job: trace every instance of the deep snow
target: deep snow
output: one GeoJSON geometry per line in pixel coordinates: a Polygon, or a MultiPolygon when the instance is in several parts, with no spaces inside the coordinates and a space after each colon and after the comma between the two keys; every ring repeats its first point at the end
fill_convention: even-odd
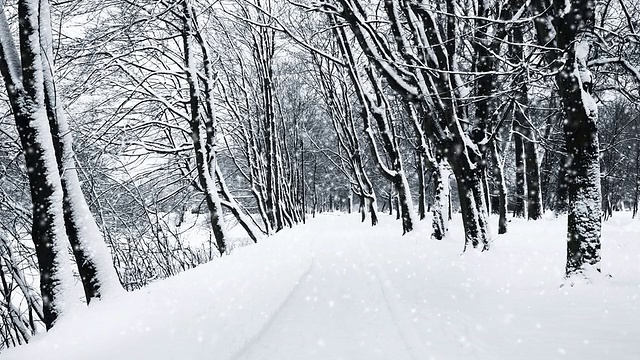
{"type": "Polygon", "coordinates": [[[471,251],[462,255],[463,237],[459,218],[453,219],[450,237],[442,241],[430,240],[430,220],[421,221],[417,230],[402,237],[400,223],[383,214],[377,228],[358,221],[358,215],[323,215],[257,244],[237,249],[230,255],[134,292],[93,304],[65,317],[47,334],[36,337],[30,345],[5,351],[0,358],[7,359],[276,359],[640,359],[640,220],[631,220],[629,213],[618,213],[603,226],[603,272],[613,277],[597,277],[592,284],[563,285],[566,219],[547,218],[534,222],[512,220],[508,235],[495,236],[490,252],[471,251]]]}

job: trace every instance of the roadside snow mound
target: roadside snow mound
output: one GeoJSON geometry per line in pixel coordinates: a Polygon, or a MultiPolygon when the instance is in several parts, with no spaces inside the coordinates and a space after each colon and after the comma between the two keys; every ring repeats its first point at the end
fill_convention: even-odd
{"type": "Polygon", "coordinates": [[[462,233],[459,218],[453,221],[449,238],[439,242],[430,239],[429,220],[421,222],[417,230],[403,237],[398,222],[384,215],[376,228],[360,223],[356,215],[324,215],[254,245],[235,250],[233,254],[118,298],[93,304],[61,320],[50,333],[36,337],[29,345],[4,352],[2,359],[116,359],[120,360],[173,359],[484,359],[640,359],[640,221],[630,219],[629,213],[618,213],[603,226],[603,273],[613,277],[598,276],[591,282],[562,287],[565,250],[565,219],[546,218],[535,222],[511,221],[508,235],[495,236],[491,251],[483,253],[470,250],[462,256],[462,233]]]}

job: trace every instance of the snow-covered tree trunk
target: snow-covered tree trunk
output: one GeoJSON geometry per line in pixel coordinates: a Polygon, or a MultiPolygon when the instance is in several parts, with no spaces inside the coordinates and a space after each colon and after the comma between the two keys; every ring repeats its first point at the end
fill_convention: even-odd
{"type": "Polygon", "coordinates": [[[276,129],[276,123],[274,105],[274,99],[272,83],[273,37],[273,30],[267,29],[261,27],[255,44],[254,53],[255,61],[259,70],[260,87],[262,92],[262,97],[263,113],[262,117],[265,149],[266,199],[266,211],[272,228],[276,231],[280,231],[283,227],[282,215],[280,212],[279,185],[278,168],[280,159],[277,152],[276,129]]]}
{"type": "Polygon", "coordinates": [[[497,75],[495,74],[496,60],[496,53],[499,53],[499,47],[492,49],[492,42],[497,41],[489,38],[491,27],[487,20],[489,17],[489,7],[484,0],[478,0],[478,17],[475,22],[475,35],[476,41],[474,42],[475,62],[476,71],[480,73],[475,80],[475,89],[478,100],[476,101],[475,118],[476,122],[472,131],[472,136],[474,143],[478,146],[482,159],[478,164],[482,169],[482,182],[484,187],[485,201],[487,208],[487,213],[491,212],[490,206],[487,171],[486,163],[488,140],[488,133],[492,125],[492,120],[496,106],[496,100],[495,92],[497,85],[497,75]]]}
{"type": "Polygon", "coordinates": [[[230,210],[238,222],[243,228],[254,242],[257,242],[260,236],[260,230],[256,227],[258,227],[251,216],[247,215],[233,196],[227,186],[219,166],[216,165],[215,173],[220,192],[224,200],[221,204],[230,210]]]}
{"type": "Polygon", "coordinates": [[[485,205],[485,197],[482,176],[483,171],[478,165],[476,161],[471,161],[465,155],[469,154],[471,150],[468,149],[466,154],[451,155],[447,157],[455,176],[460,200],[461,213],[465,232],[465,248],[469,245],[475,248],[480,248],[484,251],[489,250],[489,237],[487,208],[485,205]]]}
{"type": "Polygon", "coordinates": [[[47,0],[40,0],[40,34],[41,48],[44,56],[41,57],[42,62],[44,91],[46,110],[58,164],[63,192],[64,217],[66,230],[75,258],[87,301],[88,302],[95,298],[100,298],[116,293],[122,289],[116,272],[113,266],[110,252],[92,215],[81,188],[76,169],[76,163],[73,149],[71,132],[55,86],[53,63],[53,46],[51,31],[49,5],[47,0]]]}
{"type": "Polygon", "coordinates": [[[433,229],[432,238],[439,240],[443,240],[448,231],[449,209],[449,194],[450,190],[449,185],[449,177],[450,173],[449,168],[445,160],[435,160],[431,161],[432,173],[433,173],[432,178],[434,190],[434,202],[432,210],[433,222],[433,229]]]}
{"type": "MultiPolygon", "coordinates": [[[[205,148],[209,175],[213,180],[216,185],[216,189],[224,199],[224,205],[217,195],[214,199],[218,201],[230,210],[238,222],[244,229],[252,240],[256,243],[260,235],[260,230],[249,215],[248,216],[235,199],[233,195],[226,185],[226,182],[218,165],[215,147],[217,122],[214,104],[213,93],[216,79],[212,66],[212,57],[210,53],[209,45],[201,33],[200,29],[194,28],[193,34],[199,45],[202,55],[204,74],[203,78],[204,106],[204,112],[202,116],[206,135],[206,144],[205,148]]],[[[193,7],[187,6],[192,20],[196,18],[193,7]]],[[[220,212],[220,216],[222,216],[222,210],[220,206],[216,205],[216,210],[220,212]]]]}
{"type": "MultiPolygon", "coordinates": [[[[405,173],[402,159],[397,141],[388,103],[380,85],[375,78],[374,74],[369,72],[370,81],[374,86],[377,98],[380,102],[375,105],[371,95],[368,94],[364,97],[369,104],[363,105],[363,119],[365,123],[365,129],[371,150],[377,160],[378,165],[383,175],[393,183],[393,189],[397,192],[398,198],[398,208],[399,216],[402,220],[403,234],[412,231],[414,226],[413,211],[413,207],[409,184],[405,173]],[[373,131],[369,122],[369,117],[373,117],[376,123],[383,141],[385,152],[391,163],[391,169],[387,169],[384,165],[375,143],[373,131]]],[[[392,206],[391,201],[391,190],[390,193],[390,211],[392,206]]]]}
{"type": "Polygon", "coordinates": [[[573,1],[554,0],[554,7],[556,17],[555,24],[559,48],[565,51],[564,63],[556,77],[565,113],[564,132],[568,159],[567,163],[568,181],[567,188],[569,201],[566,274],[568,278],[577,273],[587,276],[591,268],[600,271],[601,195],[598,132],[597,122],[598,109],[595,101],[591,94],[592,76],[587,67],[587,61],[592,40],[592,31],[595,20],[595,1],[571,0],[573,1]]]}
{"type": "Polygon", "coordinates": [[[215,240],[217,250],[223,255],[226,251],[226,237],[224,231],[224,225],[223,212],[215,180],[215,156],[208,147],[208,141],[214,141],[210,133],[215,130],[202,124],[200,110],[199,79],[195,61],[192,40],[194,36],[192,13],[191,6],[187,0],[182,0],[183,20],[182,36],[184,49],[186,78],[189,85],[189,99],[191,139],[194,147],[198,177],[200,185],[204,193],[206,205],[209,211],[210,223],[215,240]]]}
{"type": "Polygon", "coordinates": [[[43,303],[43,319],[47,329],[51,328],[55,322],[75,301],[70,293],[73,282],[72,272],[68,258],[68,238],[65,228],[63,205],[63,193],[56,155],[46,111],[41,36],[39,26],[39,1],[24,1],[18,3],[20,54],[14,44],[4,11],[4,2],[0,2],[0,68],[6,87],[25,157],[32,201],[32,225],[31,234],[35,245],[40,277],[40,286],[43,303]]]}

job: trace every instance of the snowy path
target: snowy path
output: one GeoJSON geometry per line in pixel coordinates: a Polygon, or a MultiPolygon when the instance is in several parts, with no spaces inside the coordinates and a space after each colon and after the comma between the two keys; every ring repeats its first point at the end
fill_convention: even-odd
{"type": "Polygon", "coordinates": [[[394,359],[417,359],[404,336],[403,324],[395,315],[386,299],[384,287],[377,274],[375,266],[365,254],[365,246],[353,247],[364,240],[349,238],[344,235],[316,241],[311,245],[314,263],[309,273],[287,301],[287,305],[267,327],[260,337],[242,349],[234,359],[394,359]]]}
{"type": "Polygon", "coordinates": [[[31,345],[0,354],[1,359],[139,359],[218,359],[241,360],[276,359],[559,359],[640,359],[640,221],[631,222],[620,215],[605,226],[603,246],[603,270],[614,278],[600,279],[593,284],[561,288],[564,258],[564,220],[550,219],[534,222],[512,222],[509,235],[496,238],[491,252],[462,254],[461,230],[454,230],[450,238],[438,243],[429,239],[428,220],[414,233],[401,238],[397,222],[386,216],[377,228],[359,223],[356,216],[325,215],[256,245],[236,250],[233,255],[152,285],[148,288],[85,308],[58,324],[51,333],[37,338],[31,345]]]}

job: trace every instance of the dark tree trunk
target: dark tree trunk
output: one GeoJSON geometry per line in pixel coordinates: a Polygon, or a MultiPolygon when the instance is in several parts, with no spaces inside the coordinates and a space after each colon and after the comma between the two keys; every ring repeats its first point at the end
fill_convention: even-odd
{"type": "Polygon", "coordinates": [[[403,173],[399,173],[396,177],[396,189],[398,189],[397,201],[398,205],[397,208],[398,214],[398,218],[402,219],[403,229],[403,234],[412,231],[414,226],[413,221],[411,214],[412,209],[411,206],[412,202],[410,198],[410,194],[409,185],[406,178],[403,173]]]}
{"type": "Polygon", "coordinates": [[[423,220],[426,216],[426,189],[425,178],[424,159],[422,155],[419,153],[416,155],[417,159],[418,185],[419,189],[418,202],[418,211],[420,220],[423,220]]]}
{"type": "Polygon", "coordinates": [[[506,186],[504,181],[503,166],[503,162],[500,158],[496,141],[494,141],[492,145],[491,154],[493,166],[493,176],[496,183],[497,197],[499,199],[498,204],[498,212],[499,216],[498,229],[498,234],[503,234],[507,232],[507,201],[506,186]]]}
{"type": "MultiPolygon", "coordinates": [[[[542,199],[541,192],[539,164],[535,142],[529,140],[525,140],[524,145],[525,161],[527,189],[527,213],[528,219],[534,220],[541,219],[543,212],[542,199]]],[[[533,132],[528,129],[529,139],[534,137],[533,132]]]]}
{"type": "Polygon", "coordinates": [[[395,197],[394,200],[396,211],[396,220],[400,220],[401,216],[401,212],[399,204],[399,197],[395,197]]]}
{"type": "Polygon", "coordinates": [[[601,198],[599,151],[597,120],[598,113],[596,104],[591,94],[591,74],[587,68],[587,61],[594,23],[595,1],[573,0],[569,3],[562,0],[554,0],[556,19],[555,23],[559,48],[567,52],[566,60],[556,78],[563,104],[565,114],[564,131],[566,144],[568,172],[572,176],[568,177],[567,190],[569,200],[566,277],[581,273],[586,276],[590,267],[600,272],[601,198]],[[570,5],[570,9],[566,9],[565,5],[570,5]]]}
{"type": "Polygon", "coordinates": [[[54,171],[57,177],[57,171],[47,157],[53,157],[53,148],[49,149],[44,148],[37,141],[37,130],[33,127],[33,123],[41,123],[47,121],[32,114],[18,112],[14,109],[14,114],[25,157],[29,180],[31,197],[33,206],[33,218],[31,232],[35,247],[40,277],[40,287],[43,304],[44,323],[47,330],[51,328],[60,314],[59,302],[64,300],[61,288],[68,285],[63,282],[71,279],[63,279],[60,273],[60,268],[66,263],[67,251],[66,246],[62,246],[67,240],[65,232],[62,205],[57,199],[63,196],[60,181],[52,181],[54,171]]]}
{"type": "MultiPolygon", "coordinates": [[[[554,163],[557,159],[557,155],[553,151],[545,150],[540,167],[540,177],[541,195],[543,203],[543,208],[554,210],[553,202],[552,202],[555,197],[551,187],[551,180],[557,172],[554,167],[554,163]]],[[[544,139],[549,139],[552,132],[555,117],[550,116],[547,118],[545,132],[543,136],[544,139]]],[[[550,102],[550,107],[554,107],[554,102],[550,102]]]]}
{"type": "Polygon", "coordinates": [[[441,240],[445,237],[448,230],[448,220],[449,190],[448,172],[444,170],[445,164],[441,159],[440,161],[433,161],[432,165],[433,169],[433,173],[432,177],[434,193],[434,204],[432,214],[432,224],[433,229],[432,238],[437,240],[441,240]]]}
{"type": "Polygon", "coordinates": [[[515,146],[515,160],[516,164],[515,168],[516,172],[516,186],[514,206],[514,216],[519,217],[525,217],[525,201],[526,195],[525,180],[526,172],[525,174],[524,147],[523,140],[518,131],[517,121],[514,121],[514,131],[516,131],[513,135],[515,146]]]}
{"type": "Polygon", "coordinates": [[[484,203],[485,199],[482,177],[482,169],[469,163],[465,156],[453,156],[449,161],[452,167],[456,180],[460,200],[461,212],[465,233],[465,247],[470,244],[475,248],[480,247],[484,251],[489,249],[489,239],[486,208],[484,203]]]}
{"type": "Polygon", "coordinates": [[[634,199],[634,203],[633,207],[632,218],[634,218],[638,215],[640,198],[640,141],[637,141],[636,145],[635,168],[635,174],[634,178],[635,182],[634,199]]]}
{"type": "Polygon", "coordinates": [[[570,180],[569,176],[567,171],[569,166],[568,158],[566,155],[562,155],[559,162],[560,168],[559,166],[556,188],[556,194],[554,204],[554,211],[556,215],[562,214],[566,214],[568,211],[568,184],[570,180]]]}
{"type": "Polygon", "coordinates": [[[377,212],[377,205],[375,200],[376,199],[372,197],[368,199],[369,203],[369,211],[370,213],[372,226],[373,226],[377,225],[378,221],[377,212]]]}
{"type": "Polygon", "coordinates": [[[393,215],[393,181],[392,183],[391,181],[389,190],[388,192],[387,203],[389,211],[389,215],[393,215]]]}

